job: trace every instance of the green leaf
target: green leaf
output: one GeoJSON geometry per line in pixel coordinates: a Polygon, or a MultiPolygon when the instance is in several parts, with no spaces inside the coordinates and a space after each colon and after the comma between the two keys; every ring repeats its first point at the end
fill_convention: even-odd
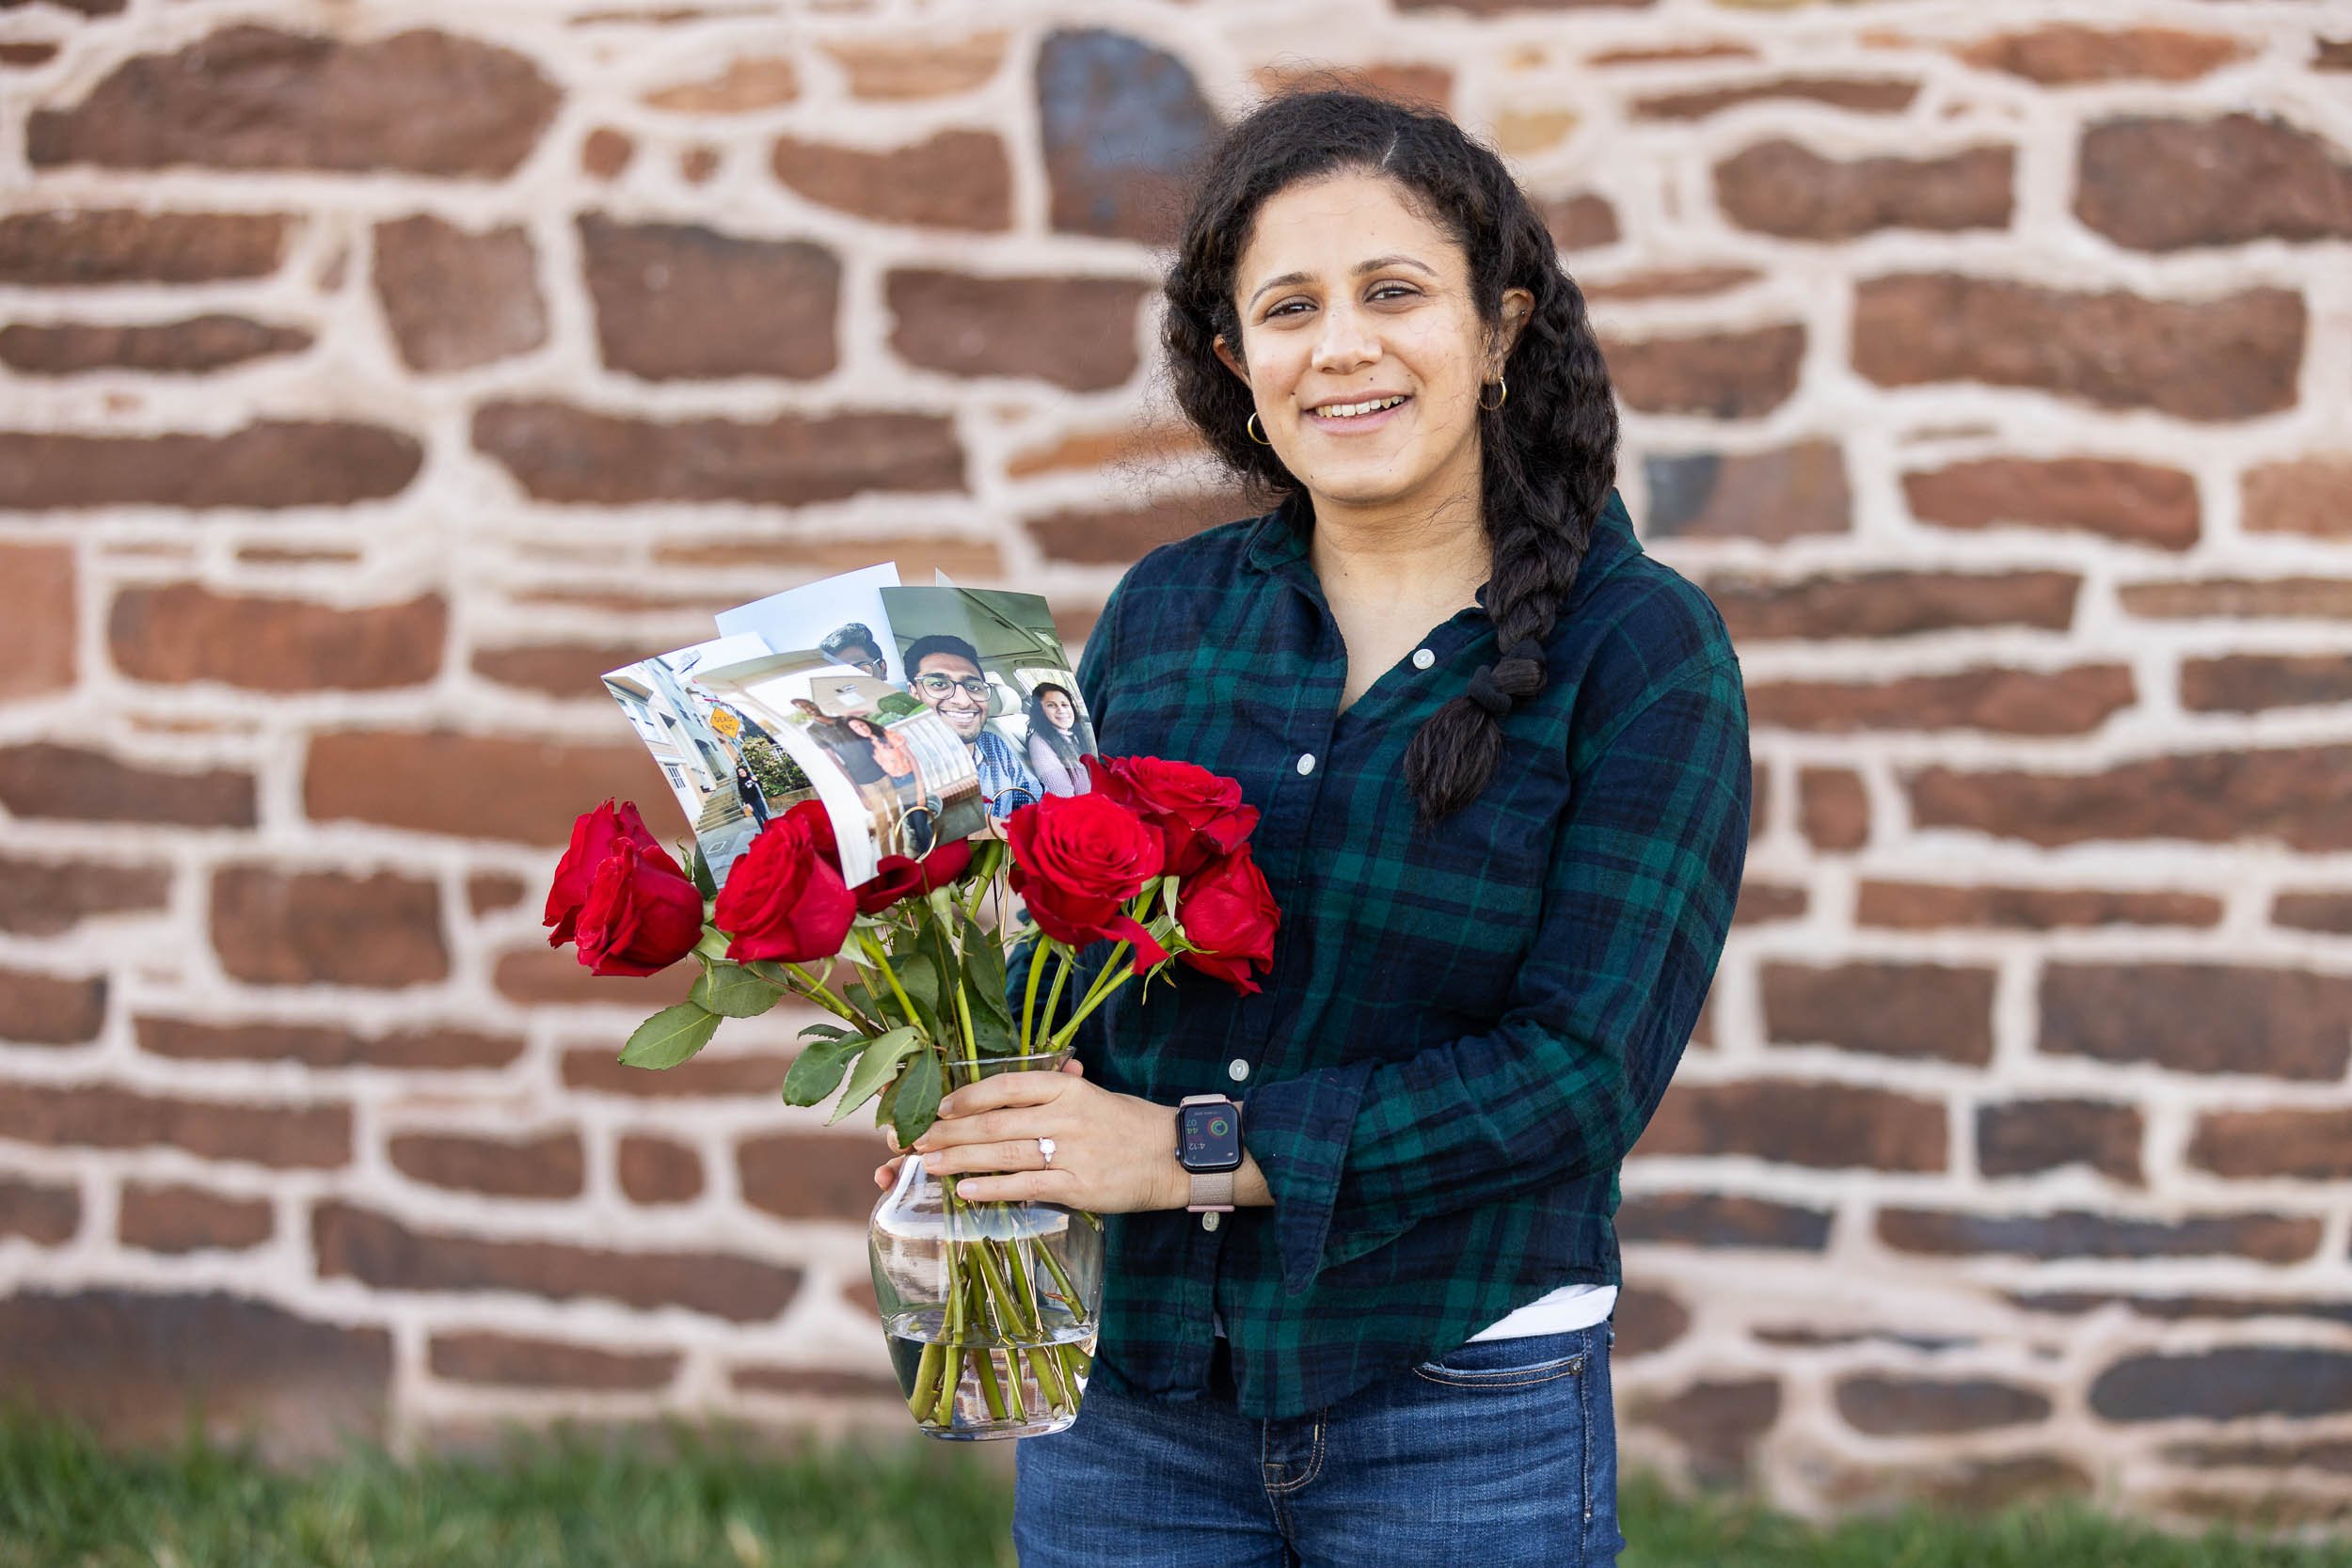
{"type": "Polygon", "coordinates": [[[921,1036],[912,1027],[900,1027],[866,1042],[838,1104],[828,1120],[828,1126],[838,1122],[850,1111],[877,1094],[896,1073],[899,1063],[908,1053],[923,1048],[921,1036]]]}
{"type": "Polygon", "coordinates": [[[719,889],[707,861],[697,841],[692,846],[688,856],[688,868],[692,880],[705,900],[717,898],[719,889]]]}
{"type": "Polygon", "coordinates": [[[783,1097],[787,1103],[799,1106],[813,1106],[827,1099],[840,1084],[850,1061],[864,1043],[863,1037],[850,1036],[844,1038],[819,1041],[806,1046],[791,1064],[784,1083],[783,1097]]]}
{"type": "Polygon", "coordinates": [[[855,1031],[834,1025],[818,1023],[806,1026],[800,1032],[798,1037],[805,1039],[813,1036],[825,1040],[837,1040],[858,1037],[855,1031]]]}
{"type": "Polygon", "coordinates": [[[1002,1057],[1018,1053],[1018,1042],[1009,1022],[984,1011],[975,1010],[973,1017],[974,1036],[977,1048],[983,1055],[1002,1057]]]}
{"type": "Polygon", "coordinates": [[[976,1025],[982,1009],[1009,1022],[1011,1019],[1006,998],[1006,967],[1003,952],[995,936],[981,929],[977,921],[967,916],[961,923],[964,982],[976,1005],[975,1013],[976,1025]]]}
{"type": "Polygon", "coordinates": [[[902,1148],[923,1135],[937,1119],[937,1107],[942,1096],[942,1075],[937,1056],[930,1051],[918,1052],[898,1082],[891,1121],[902,1148]]]}
{"type": "Polygon", "coordinates": [[[757,1016],[771,1009],[781,996],[778,990],[739,965],[721,961],[707,968],[690,992],[690,1001],[721,1017],[746,1018],[757,1016]]]}
{"type": "Polygon", "coordinates": [[[916,952],[893,965],[899,985],[914,1006],[916,1018],[911,1022],[918,1022],[927,1034],[939,1038],[942,992],[940,974],[930,956],[918,947],[916,952]]]}
{"type": "Polygon", "coordinates": [[[667,1069],[690,1059],[709,1041],[721,1022],[720,1017],[691,1001],[673,1006],[646,1020],[631,1034],[619,1058],[622,1065],[649,1069],[667,1069]]]}

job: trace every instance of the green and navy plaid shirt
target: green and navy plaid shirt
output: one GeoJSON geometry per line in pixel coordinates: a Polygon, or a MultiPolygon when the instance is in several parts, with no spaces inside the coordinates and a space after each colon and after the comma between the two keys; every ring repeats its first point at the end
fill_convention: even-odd
{"type": "Polygon", "coordinates": [[[1505,715],[1502,762],[1476,802],[1429,830],[1418,830],[1402,760],[1418,724],[1499,654],[1485,609],[1460,610],[1336,716],[1346,668],[1342,640],[1289,509],[1214,528],[1149,553],[1120,580],[1086,648],[1078,679],[1104,752],[1181,758],[1233,777],[1262,815],[1253,847],[1284,916],[1263,991],[1249,998],[1180,965],[1144,998],[1127,990],[1087,1022],[1077,1051],[1094,1083],[1172,1106],[1187,1094],[1231,1093],[1276,1204],[1226,1215],[1215,1230],[1182,1210],[1111,1216],[1098,1377],[1118,1391],[1183,1400],[1206,1389],[1216,1315],[1229,1335],[1240,1411],[1259,1418],[1303,1415],[1454,1345],[1518,1307],[1567,1282],[1618,1282],[1617,1171],[1665,1089],[1707,993],[1735,904],[1748,833],[1750,767],[1741,677],[1719,616],[1695,586],[1645,555],[1613,492],[1572,595],[1548,642],[1549,685],[1505,715]]]}

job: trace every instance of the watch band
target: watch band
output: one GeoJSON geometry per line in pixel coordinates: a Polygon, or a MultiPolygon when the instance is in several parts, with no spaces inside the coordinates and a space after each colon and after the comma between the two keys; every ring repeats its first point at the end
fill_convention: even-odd
{"type": "Polygon", "coordinates": [[[1187,1212],[1230,1212],[1234,1211],[1233,1200],[1236,1172],[1228,1171],[1213,1173],[1189,1172],[1190,1189],[1187,1212]]]}
{"type": "MultiPolygon", "coordinates": [[[[1189,1187],[1187,1212],[1234,1212],[1233,1199],[1237,1171],[1197,1172],[1187,1169],[1189,1187]]],[[[1232,1105],[1238,1117],[1239,1103],[1224,1094],[1204,1094],[1184,1097],[1179,1107],[1198,1103],[1216,1103],[1232,1105]]]]}

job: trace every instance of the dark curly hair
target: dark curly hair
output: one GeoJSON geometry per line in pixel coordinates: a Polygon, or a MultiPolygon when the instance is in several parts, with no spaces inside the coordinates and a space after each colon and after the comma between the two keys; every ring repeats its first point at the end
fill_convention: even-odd
{"type": "Polygon", "coordinates": [[[1177,402],[1215,452],[1248,483],[1309,521],[1312,503],[1272,450],[1245,434],[1253,394],[1216,356],[1216,339],[1242,356],[1235,272],[1263,204],[1293,184],[1347,171],[1376,173],[1397,182],[1409,205],[1456,241],[1465,252],[1475,307],[1489,330],[1498,330],[1505,291],[1527,289],[1534,305],[1503,367],[1508,395],[1480,417],[1482,512],[1492,561],[1486,605],[1502,656],[1470,691],[1440,705],[1413,736],[1404,768],[1424,824],[1454,813],[1484,790],[1502,756],[1501,699],[1531,696],[1546,685],[1543,646],[1572,587],[1615,476],[1618,419],[1607,371],[1579,287],[1564,269],[1544,221],[1499,157],[1439,112],[1343,88],[1276,95],[1232,127],[1203,167],[1165,286],[1164,349],[1177,402]]]}

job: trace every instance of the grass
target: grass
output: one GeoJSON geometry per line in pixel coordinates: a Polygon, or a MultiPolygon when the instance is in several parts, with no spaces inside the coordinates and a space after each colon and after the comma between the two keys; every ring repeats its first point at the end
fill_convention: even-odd
{"type": "MultiPolygon", "coordinates": [[[[77,1430],[52,1420],[0,1416],[0,1568],[900,1568],[1009,1564],[1009,1487],[1003,1469],[943,1444],[762,1453],[725,1434],[675,1429],[658,1449],[561,1434],[518,1438],[493,1459],[428,1458],[406,1464],[369,1450],[298,1471],[273,1471],[245,1451],[194,1442],[171,1452],[112,1453],[77,1430]]],[[[1975,1518],[1923,1511],[1818,1529],[1738,1498],[1677,1499],[1653,1481],[1634,1480],[1622,1496],[1627,1568],[2352,1568],[2352,1544],[2292,1546],[2217,1534],[2199,1541],[2169,1536],[2070,1506],[2047,1506],[1975,1518]]]]}

